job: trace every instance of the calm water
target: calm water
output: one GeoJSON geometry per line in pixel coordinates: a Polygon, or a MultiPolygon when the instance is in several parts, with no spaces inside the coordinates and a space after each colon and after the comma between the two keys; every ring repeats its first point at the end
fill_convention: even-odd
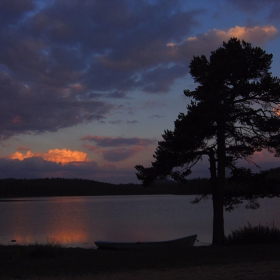
{"type": "MultiPolygon", "coordinates": [[[[75,247],[94,247],[94,241],[99,240],[130,241],[155,241],[172,239],[194,234],[198,234],[198,240],[210,244],[212,236],[212,199],[204,201],[197,205],[191,203],[195,196],[159,195],[157,196],[129,196],[107,197],[65,197],[6,200],[0,200],[0,244],[21,244],[57,242],[64,246],[75,247]],[[16,243],[11,243],[11,240],[16,240],[16,243]]],[[[230,213],[225,213],[225,230],[227,235],[232,230],[244,226],[249,222],[253,225],[274,225],[280,228],[280,198],[261,199],[261,208],[257,210],[246,210],[242,206],[230,213]]]]}

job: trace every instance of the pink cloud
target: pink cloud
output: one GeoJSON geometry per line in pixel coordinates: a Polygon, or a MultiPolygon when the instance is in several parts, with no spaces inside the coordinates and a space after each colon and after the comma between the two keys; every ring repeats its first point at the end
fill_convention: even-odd
{"type": "Polygon", "coordinates": [[[32,153],[31,151],[27,150],[25,154],[21,152],[17,151],[8,158],[13,159],[17,159],[21,161],[25,159],[37,157],[39,157],[47,161],[64,164],[63,165],[74,162],[76,163],[81,162],[85,162],[89,161],[85,152],[79,151],[74,150],[74,151],[67,149],[52,149],[54,150],[50,150],[46,153],[32,153]]]}
{"type": "Polygon", "coordinates": [[[197,55],[206,54],[220,46],[222,41],[227,41],[233,37],[237,37],[238,39],[247,41],[253,44],[259,45],[263,45],[267,42],[276,39],[279,34],[278,30],[275,26],[271,25],[265,26],[256,26],[252,27],[236,26],[227,30],[217,29],[212,29],[205,33],[192,37],[187,38],[183,43],[179,44],[174,44],[171,42],[165,47],[169,50],[168,55],[175,61],[182,61],[188,59],[188,60],[192,59],[193,55],[197,55]]]}
{"type": "Polygon", "coordinates": [[[280,167],[280,159],[279,157],[275,157],[274,154],[271,153],[266,150],[264,150],[260,152],[255,152],[253,156],[251,158],[252,163],[249,163],[244,160],[241,160],[239,164],[242,166],[253,169],[253,171],[257,172],[261,170],[267,170],[267,169],[280,167]],[[256,167],[259,166],[259,168],[256,167]]]}
{"type": "Polygon", "coordinates": [[[98,151],[98,147],[95,145],[89,145],[84,143],[83,146],[84,147],[88,150],[91,151],[98,151]]]}
{"type": "Polygon", "coordinates": [[[19,146],[17,149],[17,151],[28,151],[31,149],[29,147],[19,146]]]}

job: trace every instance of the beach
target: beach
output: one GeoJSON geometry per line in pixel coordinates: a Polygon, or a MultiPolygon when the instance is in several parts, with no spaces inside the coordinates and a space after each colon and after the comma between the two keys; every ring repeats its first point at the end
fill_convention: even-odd
{"type": "MultiPolygon", "coordinates": [[[[259,279],[280,280],[280,261],[265,261],[267,262],[244,263],[228,265],[202,266],[183,268],[163,270],[145,270],[125,272],[107,273],[96,275],[86,275],[78,279],[89,280],[95,279],[100,280],[117,280],[128,279],[143,280],[154,279],[169,280],[173,279],[180,280],[191,280],[195,279],[199,280],[223,279],[233,280],[240,279],[259,279]]],[[[79,278],[72,277],[55,278],[59,280],[73,279],[77,279],[79,278]]],[[[46,278],[43,280],[50,280],[54,278],[46,278]]]]}
{"type": "Polygon", "coordinates": [[[67,279],[80,279],[84,280],[97,279],[170,279],[275,279],[280,279],[280,244],[271,244],[269,245],[233,246],[216,247],[210,246],[184,248],[168,246],[159,250],[133,250],[119,251],[86,249],[76,248],[66,248],[43,246],[0,246],[0,260],[1,266],[0,279],[38,279],[45,280],[56,279],[60,280],[67,279]]]}

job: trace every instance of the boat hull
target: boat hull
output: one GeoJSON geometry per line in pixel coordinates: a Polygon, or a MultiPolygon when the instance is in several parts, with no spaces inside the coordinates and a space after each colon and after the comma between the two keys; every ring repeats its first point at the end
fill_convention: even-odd
{"type": "Polygon", "coordinates": [[[196,240],[197,236],[198,235],[192,235],[190,236],[172,240],[155,242],[119,242],[101,241],[97,241],[95,242],[96,246],[100,249],[112,249],[119,250],[132,249],[153,248],[159,248],[170,245],[183,246],[193,246],[196,240]]]}

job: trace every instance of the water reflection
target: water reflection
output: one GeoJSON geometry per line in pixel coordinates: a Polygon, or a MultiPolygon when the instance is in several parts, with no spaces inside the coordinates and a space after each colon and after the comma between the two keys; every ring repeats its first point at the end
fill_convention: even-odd
{"type": "MultiPolygon", "coordinates": [[[[197,205],[189,203],[195,197],[189,196],[162,195],[158,196],[95,197],[72,197],[44,198],[9,201],[0,201],[0,218],[1,222],[0,239],[0,244],[11,244],[11,240],[15,239],[17,244],[44,243],[58,243],[64,246],[94,247],[94,241],[99,240],[130,241],[156,241],[172,239],[194,234],[198,234],[198,239],[206,243],[210,243],[212,236],[212,203],[211,199],[204,201],[197,205]]],[[[253,225],[267,225],[271,226],[274,221],[276,227],[280,227],[280,218],[277,214],[280,209],[279,198],[265,199],[261,201],[262,208],[258,210],[246,210],[240,208],[230,213],[225,213],[225,229],[227,234],[233,229],[244,226],[249,222],[253,225]]]]}

